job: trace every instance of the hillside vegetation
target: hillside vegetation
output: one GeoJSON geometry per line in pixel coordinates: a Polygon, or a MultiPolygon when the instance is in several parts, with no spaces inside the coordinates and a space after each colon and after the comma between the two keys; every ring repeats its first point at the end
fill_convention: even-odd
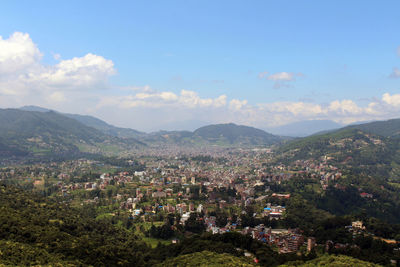
{"type": "Polygon", "coordinates": [[[133,139],[125,140],[107,135],[100,131],[83,124],[74,119],[72,119],[53,111],[43,112],[26,111],[15,109],[0,109],[0,143],[1,151],[0,156],[6,157],[19,156],[40,156],[61,155],[70,156],[79,155],[84,152],[89,153],[105,153],[113,151],[120,151],[128,146],[135,147],[144,145],[133,139]]]}
{"type": "Polygon", "coordinates": [[[252,127],[231,124],[219,124],[202,127],[193,132],[187,131],[161,131],[148,134],[128,128],[115,127],[95,117],[73,114],[65,114],[33,106],[29,106],[18,109],[0,109],[0,157],[7,158],[27,156],[43,157],[56,156],[80,157],[82,153],[116,155],[125,154],[132,150],[148,146],[152,147],[177,146],[193,147],[204,146],[242,147],[267,146],[277,144],[286,139],[252,127]]]}
{"type": "Polygon", "coordinates": [[[226,253],[222,254],[218,254],[213,252],[207,251],[204,251],[180,256],[170,259],[156,266],[163,267],[161,266],[170,267],[180,266],[185,267],[193,267],[197,266],[204,267],[210,266],[221,267],[225,266],[230,267],[247,267],[258,266],[253,264],[250,259],[241,257],[236,257],[226,253]]]}
{"type": "Polygon", "coordinates": [[[296,262],[283,265],[279,266],[282,267],[292,267],[296,266],[301,267],[312,267],[316,266],[320,267],[324,266],[335,267],[351,267],[355,266],[372,267],[377,267],[382,265],[380,265],[364,261],[347,256],[343,255],[324,255],[322,256],[317,258],[313,260],[308,261],[304,263],[296,262]]]}
{"type": "Polygon", "coordinates": [[[381,136],[374,134],[364,132],[358,129],[350,128],[343,128],[343,129],[330,133],[315,135],[293,141],[283,146],[278,149],[279,159],[286,163],[298,160],[307,160],[311,159],[318,160],[329,160],[329,162],[338,166],[349,168],[358,173],[372,174],[381,177],[389,178],[391,180],[397,180],[400,176],[400,140],[395,138],[381,136]]]}
{"type": "Polygon", "coordinates": [[[353,125],[345,127],[345,128],[350,129],[357,129],[367,133],[378,135],[385,137],[399,138],[400,136],[400,119],[390,119],[392,120],[381,121],[377,121],[368,123],[353,125]]]}
{"type": "Polygon", "coordinates": [[[228,124],[220,124],[205,126],[198,129],[194,131],[193,136],[195,138],[200,138],[208,142],[215,143],[237,144],[248,145],[256,145],[263,144],[268,145],[275,144],[283,140],[282,138],[268,133],[262,130],[251,127],[233,124],[232,122],[228,124]]]}

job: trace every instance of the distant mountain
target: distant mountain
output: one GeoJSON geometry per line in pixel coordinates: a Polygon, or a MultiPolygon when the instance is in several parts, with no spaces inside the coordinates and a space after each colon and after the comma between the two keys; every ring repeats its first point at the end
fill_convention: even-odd
{"type": "Polygon", "coordinates": [[[341,165],[350,167],[357,171],[397,180],[400,175],[400,119],[395,119],[386,121],[378,121],[356,125],[347,126],[337,130],[322,134],[318,134],[295,140],[284,145],[279,148],[278,153],[282,161],[288,162],[297,160],[320,159],[328,159],[336,165],[341,165]]]}
{"type": "MultiPolygon", "coordinates": [[[[250,146],[269,145],[276,144],[287,139],[270,134],[262,130],[251,127],[237,125],[232,123],[228,124],[220,124],[204,126],[197,129],[193,132],[189,131],[161,131],[149,133],[142,132],[127,128],[116,127],[105,122],[97,118],[91,116],[74,114],[67,114],[50,111],[60,115],[74,120],[88,127],[93,128],[108,136],[113,136],[125,139],[132,139],[136,142],[139,141],[151,146],[166,145],[179,145],[183,146],[202,145],[243,146],[250,146]]],[[[46,113],[50,110],[44,108],[33,106],[26,106],[19,109],[21,110],[46,113]]]]}
{"type": "Polygon", "coordinates": [[[346,127],[344,128],[353,129],[358,129],[365,132],[374,134],[379,135],[385,137],[399,138],[400,136],[400,119],[390,119],[392,120],[380,121],[375,121],[367,123],[352,125],[346,127]]]}
{"type": "Polygon", "coordinates": [[[100,131],[54,111],[42,112],[44,111],[26,111],[18,109],[0,109],[0,144],[3,156],[14,156],[29,155],[33,156],[56,155],[76,155],[84,152],[89,153],[105,153],[132,146],[132,147],[144,145],[135,139],[124,140],[107,135],[100,131]]]}
{"type": "Polygon", "coordinates": [[[139,140],[140,140],[151,146],[166,145],[180,145],[185,146],[189,145],[189,146],[193,145],[192,139],[193,135],[193,132],[187,131],[160,131],[156,132],[153,132],[139,138],[139,140]]]}
{"type": "Polygon", "coordinates": [[[127,128],[122,128],[111,125],[99,119],[92,116],[73,114],[65,114],[65,116],[69,117],[78,121],[82,123],[87,126],[92,127],[96,129],[101,131],[106,134],[122,138],[138,138],[143,136],[147,134],[133,129],[127,128]]]}
{"type": "MultiPolygon", "coordinates": [[[[132,129],[126,128],[122,128],[111,125],[97,118],[92,116],[75,114],[60,113],[68,117],[76,120],[87,126],[94,128],[108,135],[124,138],[137,138],[142,136],[146,134],[145,133],[132,129]]],[[[22,110],[28,111],[47,112],[51,110],[45,108],[34,106],[25,106],[20,108],[22,110]]]]}
{"type": "Polygon", "coordinates": [[[307,121],[302,121],[288,124],[274,128],[270,128],[267,130],[273,134],[284,136],[297,137],[303,137],[311,135],[319,132],[342,128],[344,126],[331,120],[305,120],[307,121]]]}
{"type": "Polygon", "coordinates": [[[222,124],[210,125],[198,128],[194,132],[186,131],[160,131],[151,133],[141,137],[140,140],[150,145],[169,144],[173,145],[192,146],[202,145],[203,146],[211,145],[216,146],[255,146],[276,144],[287,139],[270,134],[262,130],[251,127],[238,125],[231,123],[228,124],[222,124]]]}
{"type": "Polygon", "coordinates": [[[180,121],[158,125],[153,131],[156,132],[161,130],[162,131],[193,131],[199,128],[211,124],[209,123],[204,121],[196,120],[188,120],[186,121],[180,121]]]}
{"type": "Polygon", "coordinates": [[[28,106],[24,106],[18,109],[21,109],[19,110],[29,111],[42,112],[46,112],[53,111],[53,110],[37,106],[30,105],[28,106]]]}
{"type": "Polygon", "coordinates": [[[251,145],[268,145],[275,144],[283,140],[283,137],[276,136],[259,129],[247,126],[238,125],[231,123],[227,124],[218,124],[201,127],[193,132],[193,139],[200,139],[206,141],[210,143],[221,144],[228,144],[251,145]]]}

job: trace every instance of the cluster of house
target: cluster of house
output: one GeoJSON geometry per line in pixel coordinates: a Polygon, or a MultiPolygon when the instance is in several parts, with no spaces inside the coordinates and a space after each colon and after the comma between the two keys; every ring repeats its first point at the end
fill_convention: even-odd
{"type": "Polygon", "coordinates": [[[159,211],[163,211],[167,213],[178,213],[182,216],[187,213],[189,214],[193,212],[201,213],[205,209],[201,203],[196,208],[193,202],[188,204],[184,203],[180,203],[175,205],[168,203],[164,205],[157,203],[153,205],[144,206],[144,207],[136,209],[136,203],[138,202],[137,198],[129,198],[125,201],[121,201],[120,208],[129,210],[132,214],[134,216],[153,214],[157,213],[159,211]]]}
{"type": "Polygon", "coordinates": [[[266,227],[261,223],[253,228],[249,227],[244,228],[241,232],[243,234],[250,234],[253,238],[268,244],[270,245],[274,245],[278,247],[280,253],[286,253],[293,252],[297,251],[304,242],[304,238],[301,234],[298,229],[273,229],[266,227]]]}
{"type": "Polygon", "coordinates": [[[262,216],[271,218],[272,219],[281,219],[283,215],[283,214],[286,210],[287,209],[283,206],[277,205],[272,205],[271,203],[267,203],[267,204],[263,211],[262,216]]]}

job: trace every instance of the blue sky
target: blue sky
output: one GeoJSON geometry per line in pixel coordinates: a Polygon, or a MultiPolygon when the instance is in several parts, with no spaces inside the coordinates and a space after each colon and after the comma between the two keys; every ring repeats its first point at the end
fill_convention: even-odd
{"type": "MultiPolygon", "coordinates": [[[[40,52],[34,63],[48,69],[34,75],[41,77],[56,72],[59,62],[85,57],[89,53],[113,62],[112,71],[91,73],[94,83],[78,84],[63,78],[63,84],[47,84],[23,81],[25,88],[13,98],[11,83],[20,76],[3,78],[3,93],[0,87],[0,105],[4,107],[34,104],[70,112],[74,111],[98,116],[114,124],[148,130],[195,120],[206,122],[235,122],[266,128],[280,124],[309,119],[331,119],[341,123],[372,119],[383,119],[400,115],[400,91],[400,75],[395,68],[400,68],[400,28],[400,1],[185,1],[4,1],[0,10],[0,35],[4,41],[17,32],[26,34],[40,52]],[[192,106],[179,98],[183,90],[193,92],[201,99],[208,100],[201,104],[195,99],[192,106]],[[210,103],[221,96],[226,96],[225,105],[210,103]],[[117,103],[127,99],[132,102],[125,103],[115,111],[117,103]],[[175,94],[167,97],[159,97],[163,92],[175,94]],[[232,100],[242,101],[240,105],[230,105],[232,100]],[[365,110],[372,103],[376,110],[365,110]],[[58,95],[51,101],[45,96],[58,95]],[[153,123],[140,118],[148,117],[153,123]],[[167,104],[159,103],[166,100],[167,104]]],[[[30,72],[26,66],[18,69],[25,74],[30,72]]],[[[14,58],[9,52],[4,58],[14,58]]]]}

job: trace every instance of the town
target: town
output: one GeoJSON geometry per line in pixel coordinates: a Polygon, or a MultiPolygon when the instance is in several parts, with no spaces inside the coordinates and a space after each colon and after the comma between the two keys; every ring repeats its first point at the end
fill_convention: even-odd
{"type": "MultiPolygon", "coordinates": [[[[206,231],[215,234],[237,232],[251,237],[267,244],[280,253],[294,253],[301,250],[305,253],[312,251],[317,244],[315,236],[308,236],[299,227],[285,228],[287,216],[286,204],[290,202],[293,196],[281,185],[297,179],[312,179],[311,189],[321,193],[330,186],[341,189],[342,185],[338,183],[343,175],[341,169],[333,163],[329,157],[323,157],[318,160],[298,160],[288,164],[281,163],[271,149],[228,149],[189,151],[179,151],[171,148],[164,151],[150,151],[146,154],[142,152],[135,157],[121,158],[85,159],[17,166],[0,169],[0,179],[4,181],[15,181],[26,188],[30,188],[46,196],[70,203],[73,206],[82,205],[94,207],[98,218],[107,218],[116,223],[122,223],[151,244],[158,242],[175,243],[185,236],[206,231]]],[[[354,222],[346,228],[347,231],[367,233],[360,222],[354,222]]],[[[331,245],[341,249],[347,244],[328,242],[319,245],[327,250],[331,245]]],[[[360,196],[373,199],[373,195],[359,187],[360,196]]]]}

